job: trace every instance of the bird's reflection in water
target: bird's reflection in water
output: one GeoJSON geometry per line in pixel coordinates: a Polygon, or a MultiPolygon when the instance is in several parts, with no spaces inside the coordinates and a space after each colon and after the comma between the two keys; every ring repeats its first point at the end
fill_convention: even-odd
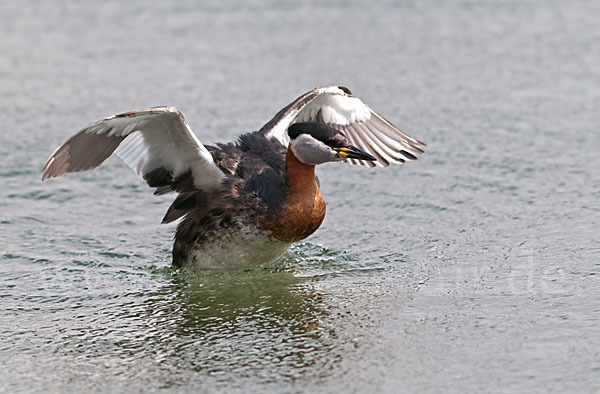
{"type": "Polygon", "coordinates": [[[192,272],[180,271],[174,274],[172,285],[146,297],[145,301],[147,317],[153,322],[156,359],[160,360],[164,367],[180,371],[191,370],[219,376],[225,380],[243,378],[258,379],[262,381],[289,380],[308,374],[325,375],[338,356],[332,351],[333,332],[321,323],[327,314],[320,295],[315,292],[307,279],[298,278],[287,272],[270,272],[263,269],[243,272],[235,271],[192,272]]]}

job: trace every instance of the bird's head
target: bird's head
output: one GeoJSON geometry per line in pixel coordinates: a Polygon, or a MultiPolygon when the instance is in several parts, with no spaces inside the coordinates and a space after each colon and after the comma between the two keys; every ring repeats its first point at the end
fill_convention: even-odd
{"type": "Polygon", "coordinates": [[[375,157],[351,145],[345,135],[338,130],[321,123],[310,122],[312,123],[294,123],[288,129],[288,134],[290,138],[290,149],[300,162],[311,165],[316,165],[334,161],[341,161],[345,159],[354,159],[370,161],[376,161],[375,157]]]}

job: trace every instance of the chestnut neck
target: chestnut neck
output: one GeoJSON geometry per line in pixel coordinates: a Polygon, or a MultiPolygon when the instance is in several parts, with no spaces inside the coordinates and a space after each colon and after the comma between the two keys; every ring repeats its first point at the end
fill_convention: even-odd
{"type": "Polygon", "coordinates": [[[265,221],[264,225],[272,234],[275,238],[287,242],[295,242],[304,239],[315,231],[320,225],[325,217],[326,207],[315,177],[315,166],[305,164],[299,161],[289,147],[286,156],[286,181],[288,189],[282,209],[273,220],[265,221]]]}
{"type": "Polygon", "coordinates": [[[289,146],[288,148],[286,158],[286,180],[292,195],[299,191],[308,192],[314,192],[315,189],[318,189],[315,176],[315,166],[300,162],[289,146]]]}

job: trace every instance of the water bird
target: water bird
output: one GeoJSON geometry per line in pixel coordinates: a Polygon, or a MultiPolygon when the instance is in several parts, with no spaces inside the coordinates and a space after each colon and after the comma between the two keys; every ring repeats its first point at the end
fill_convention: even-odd
{"type": "Polygon", "coordinates": [[[181,112],[174,107],[164,106],[136,110],[104,118],[79,131],[68,139],[52,153],[42,171],[42,180],[96,168],[114,153],[143,178],[150,187],[155,188],[154,194],[178,193],[161,222],[168,223],[181,219],[175,233],[172,255],[173,266],[182,267],[210,267],[245,266],[270,262],[282,255],[292,243],[302,240],[317,230],[325,216],[326,208],[315,173],[315,166],[328,162],[344,161],[351,164],[383,167],[417,159],[425,144],[402,131],[342,86],[327,86],[308,91],[282,109],[258,131],[242,134],[235,142],[204,145],[191,130],[181,112]]]}

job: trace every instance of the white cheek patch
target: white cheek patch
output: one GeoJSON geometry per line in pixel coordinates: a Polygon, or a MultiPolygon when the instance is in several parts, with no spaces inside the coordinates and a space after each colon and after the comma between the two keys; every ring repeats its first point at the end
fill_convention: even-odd
{"type": "Polygon", "coordinates": [[[307,134],[301,134],[290,143],[290,147],[295,156],[303,163],[311,165],[316,165],[332,161],[338,161],[338,156],[332,149],[322,142],[307,134]]]}

